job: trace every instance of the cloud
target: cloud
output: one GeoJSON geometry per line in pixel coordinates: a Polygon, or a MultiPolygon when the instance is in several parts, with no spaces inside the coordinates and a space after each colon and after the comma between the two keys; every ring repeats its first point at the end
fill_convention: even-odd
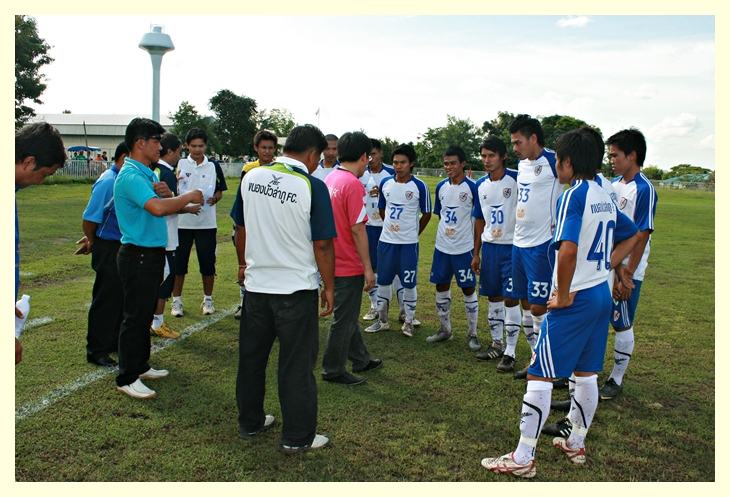
{"type": "Polygon", "coordinates": [[[649,135],[655,140],[660,141],[666,138],[671,138],[684,137],[688,135],[697,128],[699,124],[699,120],[695,115],[687,113],[681,113],[677,115],[664,118],[662,121],[650,128],[649,135]]]}
{"type": "Polygon", "coordinates": [[[570,16],[559,19],[556,23],[556,25],[561,28],[580,28],[585,27],[588,23],[592,21],[590,17],[586,16],[570,16]]]}
{"type": "Polygon", "coordinates": [[[641,85],[637,88],[626,91],[626,94],[642,100],[649,100],[657,97],[658,93],[657,87],[653,84],[646,83],[641,85]]]}
{"type": "Polygon", "coordinates": [[[704,149],[708,149],[710,150],[714,149],[714,134],[710,134],[701,140],[699,143],[700,148],[704,149]]]}

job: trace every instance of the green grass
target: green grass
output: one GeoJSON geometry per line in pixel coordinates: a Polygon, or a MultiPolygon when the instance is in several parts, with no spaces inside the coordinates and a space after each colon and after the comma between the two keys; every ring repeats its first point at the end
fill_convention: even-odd
{"type": "MultiPolygon", "coordinates": [[[[433,288],[428,282],[436,222],[434,218],[422,237],[417,316],[424,324],[410,340],[393,331],[364,337],[372,353],[385,361],[384,367],[367,375],[369,383],[355,389],[319,382],[319,431],[332,435],[332,448],[291,458],[276,452],[281,425],[257,438],[242,441],[237,435],[235,396],[238,324],[231,316],[152,356],[152,365],[171,369],[170,377],[153,384],[160,397],[150,402],[135,401],[116,392],[111,375],[16,423],[16,480],[27,481],[153,480],[312,481],[505,481],[481,469],[479,459],[512,450],[519,436],[518,416],[525,383],[496,373],[493,364],[475,361],[465,344],[465,319],[459,291],[454,287],[453,323],[458,335],[450,342],[430,346],[423,339],[436,328],[433,288]]],[[[714,381],[714,194],[697,192],[661,190],[650,264],[636,321],[637,344],[622,396],[611,404],[601,404],[587,440],[589,462],[585,468],[574,468],[543,437],[538,450],[538,479],[546,481],[600,481],[715,480],[714,381]]],[[[90,185],[67,184],[35,187],[17,192],[22,245],[22,291],[33,295],[32,317],[52,316],[55,321],[24,333],[25,359],[16,369],[16,408],[45,396],[54,389],[96,369],[85,362],[86,316],[93,278],[89,257],[72,256],[90,185]]],[[[218,310],[233,307],[239,295],[235,279],[237,264],[230,239],[228,214],[233,196],[229,191],[219,205],[218,276],[214,293],[218,310]]],[[[202,292],[193,256],[184,294],[187,313],[183,319],[165,317],[179,330],[202,319],[197,309],[202,292]]],[[[276,346],[268,369],[266,408],[280,419],[276,385],[276,346]]],[[[527,345],[521,337],[518,349],[518,364],[528,359],[527,345]]],[[[480,334],[486,333],[486,304],[481,299],[480,334]]],[[[320,352],[325,346],[329,320],[322,320],[320,352]]],[[[436,181],[428,178],[432,192],[436,181]]]]}

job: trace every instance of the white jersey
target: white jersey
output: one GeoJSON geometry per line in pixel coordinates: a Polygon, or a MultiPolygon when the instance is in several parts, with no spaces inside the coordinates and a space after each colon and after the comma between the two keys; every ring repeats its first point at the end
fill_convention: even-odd
{"type": "Polygon", "coordinates": [[[613,202],[618,206],[618,197],[615,189],[612,182],[606,178],[602,173],[597,173],[595,180],[609,195],[613,202]]]}
{"type": "MultiPolygon", "coordinates": [[[[658,199],[655,189],[652,184],[645,175],[639,171],[632,180],[626,181],[621,177],[615,179],[612,184],[618,197],[618,206],[621,212],[634,221],[639,231],[645,231],[654,232],[654,218],[658,199]]],[[[651,238],[647,243],[642,257],[633,276],[634,280],[643,281],[649,258],[651,238]]],[[[623,263],[628,263],[628,257],[623,263]]]]}
{"type": "Polygon", "coordinates": [[[459,184],[454,184],[447,178],[438,183],[435,190],[435,201],[434,214],[438,215],[440,219],[437,229],[435,248],[444,254],[458,255],[470,252],[473,248],[473,242],[474,232],[472,214],[477,197],[476,184],[470,179],[465,177],[459,184]]]}
{"type": "Polygon", "coordinates": [[[481,236],[482,242],[497,244],[509,245],[513,243],[517,202],[517,171],[512,169],[505,169],[505,175],[499,180],[493,181],[488,175],[481,178],[476,182],[478,200],[475,204],[473,213],[474,217],[485,221],[485,226],[481,236]]]}
{"type": "Polygon", "coordinates": [[[385,178],[394,175],[394,170],[387,165],[383,164],[380,171],[376,173],[370,172],[369,167],[359,179],[365,188],[365,195],[364,200],[368,218],[366,225],[381,227],[383,226],[383,221],[380,217],[378,205],[379,201],[379,185],[385,178]]]}
{"type": "MultiPolygon", "coordinates": [[[[178,214],[170,214],[165,217],[167,225],[167,242],[166,251],[172,251],[176,250],[179,244],[178,231],[178,214]]],[[[159,158],[158,163],[160,166],[165,167],[169,170],[174,173],[174,168],[163,160],[159,158]]]]}
{"type": "Polygon", "coordinates": [[[431,200],[428,188],[424,182],[414,176],[406,183],[400,183],[396,181],[394,175],[383,180],[380,185],[379,209],[385,209],[385,216],[380,241],[395,244],[411,244],[418,243],[420,213],[426,214],[431,212],[431,200]]]}
{"type": "MultiPolygon", "coordinates": [[[[578,180],[562,194],[558,203],[557,223],[552,246],[557,252],[560,242],[571,241],[578,246],[575,269],[570,288],[570,292],[591,288],[607,281],[610,269],[611,253],[615,244],[634,235],[637,229],[628,217],[619,213],[617,208],[606,191],[593,180],[578,180]]],[[[554,289],[558,288],[558,262],[554,268],[552,280],[554,289]]]]}
{"type": "Polygon", "coordinates": [[[534,160],[525,159],[519,162],[517,179],[518,185],[518,192],[516,216],[513,244],[518,247],[524,248],[535,247],[551,239],[555,228],[556,204],[562,190],[555,168],[555,152],[544,148],[539,157],[534,160]]]}
{"type": "Polygon", "coordinates": [[[199,188],[203,194],[203,206],[198,214],[187,213],[178,215],[178,228],[185,229],[206,229],[217,228],[216,213],[216,205],[208,205],[208,200],[214,195],[217,177],[214,163],[209,161],[205,155],[202,163],[198,164],[190,157],[179,160],[177,168],[178,188],[178,194],[181,195],[199,188]]]}
{"type": "Polygon", "coordinates": [[[316,169],[311,175],[323,181],[324,181],[327,176],[335,170],[336,166],[338,166],[340,162],[336,162],[332,167],[325,167],[321,161],[316,169]]]}

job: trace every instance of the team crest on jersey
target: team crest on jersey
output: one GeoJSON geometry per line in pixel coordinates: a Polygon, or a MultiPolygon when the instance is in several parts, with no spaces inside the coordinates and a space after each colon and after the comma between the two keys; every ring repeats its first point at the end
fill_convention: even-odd
{"type": "Polygon", "coordinates": [[[405,198],[408,200],[412,200],[413,198],[413,192],[411,191],[407,191],[405,194],[405,198]]]}
{"type": "Polygon", "coordinates": [[[543,165],[537,165],[534,170],[534,172],[535,176],[539,176],[541,174],[543,165]]]}
{"type": "Polygon", "coordinates": [[[523,219],[525,216],[525,209],[523,208],[518,208],[516,212],[516,217],[519,219],[523,219]]]}
{"type": "Polygon", "coordinates": [[[504,188],[503,191],[503,195],[505,199],[509,198],[511,195],[511,188],[504,188]]]}
{"type": "Polygon", "coordinates": [[[272,180],[267,184],[274,186],[278,186],[283,176],[277,176],[272,174],[272,180]]]}
{"type": "Polygon", "coordinates": [[[625,196],[620,199],[619,208],[622,210],[626,207],[628,200],[625,196]]]}
{"type": "Polygon", "coordinates": [[[191,173],[189,172],[187,172],[185,173],[186,177],[190,177],[191,175],[191,173]]]}
{"type": "Polygon", "coordinates": [[[468,194],[465,192],[461,192],[459,196],[460,201],[465,202],[468,200],[468,194]]]}

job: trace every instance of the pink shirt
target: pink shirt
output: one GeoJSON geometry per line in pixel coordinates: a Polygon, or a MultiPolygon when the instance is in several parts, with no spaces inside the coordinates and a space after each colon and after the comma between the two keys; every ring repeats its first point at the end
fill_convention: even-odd
{"type": "Polygon", "coordinates": [[[357,252],[351,229],[355,224],[367,222],[367,217],[364,202],[365,189],[362,184],[354,174],[344,169],[337,168],[324,179],[329,191],[337,234],[334,239],[335,259],[335,277],[357,276],[364,274],[364,266],[357,252]]]}

